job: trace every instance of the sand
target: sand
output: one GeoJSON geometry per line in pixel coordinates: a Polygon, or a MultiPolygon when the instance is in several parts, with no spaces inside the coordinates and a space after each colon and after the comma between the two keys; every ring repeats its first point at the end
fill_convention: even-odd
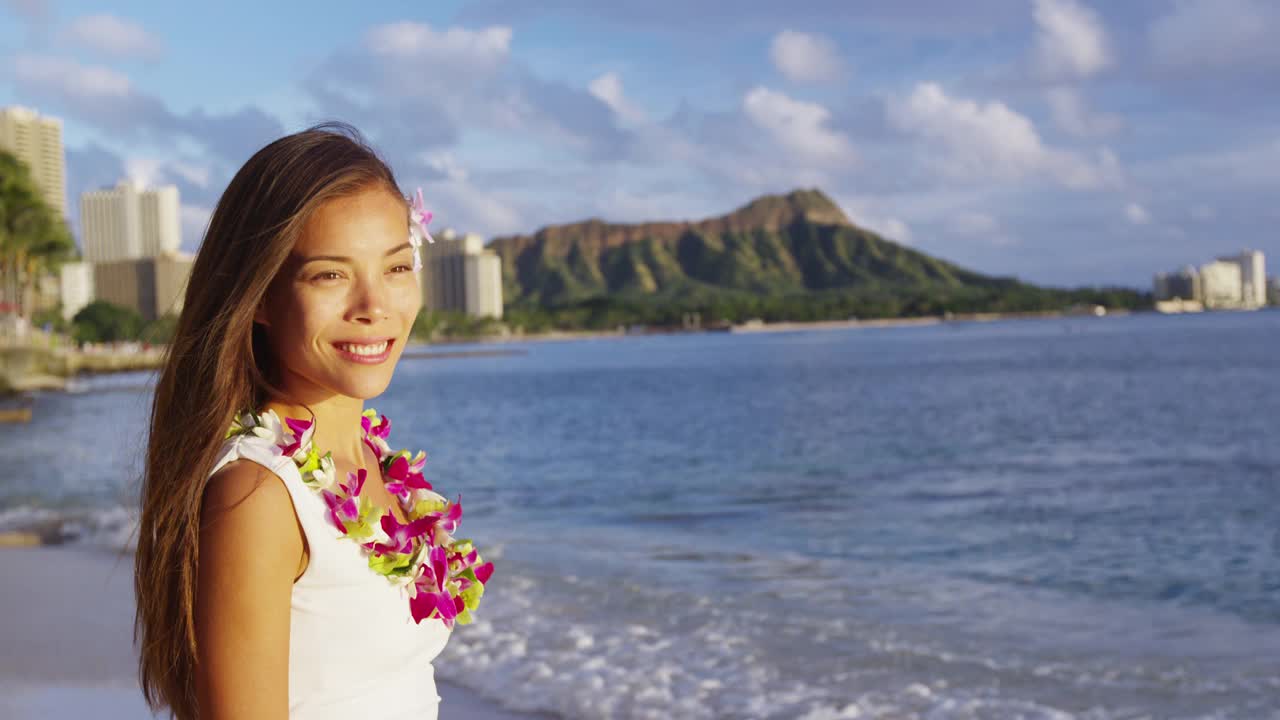
{"type": "MultiPolygon", "coordinates": [[[[0,718],[22,720],[38,718],[91,716],[103,720],[130,720],[150,717],[136,683],[136,662],[132,644],[132,557],[95,549],[58,547],[32,547],[24,548],[0,548],[0,680],[0,718]]],[[[443,698],[440,719],[525,720],[538,716],[511,712],[465,688],[441,682],[437,689],[443,698]]]]}

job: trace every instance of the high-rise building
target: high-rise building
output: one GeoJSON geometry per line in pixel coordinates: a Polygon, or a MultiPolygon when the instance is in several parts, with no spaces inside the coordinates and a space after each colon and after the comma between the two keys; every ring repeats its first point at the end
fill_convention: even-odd
{"type": "Polygon", "coordinates": [[[465,280],[465,311],[472,316],[501,319],[503,315],[501,272],[501,258],[495,253],[490,252],[465,256],[464,276],[465,280]]]}
{"type": "Polygon", "coordinates": [[[175,186],[163,186],[141,192],[139,196],[140,205],[139,220],[142,239],[142,251],[144,257],[157,257],[167,253],[175,253],[179,251],[181,236],[181,227],[179,193],[175,186]]]}
{"type": "Polygon", "coordinates": [[[0,109],[0,148],[13,154],[29,167],[35,184],[39,188],[46,203],[57,212],[58,217],[66,217],[66,193],[64,148],[62,142],[62,124],[60,119],[40,115],[28,108],[12,106],[0,109]]]}
{"type": "Polygon", "coordinates": [[[423,270],[422,277],[424,309],[461,311],[476,317],[488,316],[501,319],[503,310],[500,257],[484,248],[483,237],[472,232],[460,237],[450,228],[436,235],[434,243],[424,243],[422,250],[423,270]]]}
{"type": "Polygon", "coordinates": [[[1212,309],[1238,308],[1243,306],[1243,296],[1242,267],[1238,262],[1220,260],[1201,266],[1199,272],[1203,296],[1204,307],[1212,309]]]}
{"type": "Polygon", "coordinates": [[[1244,250],[1238,255],[1219,258],[1223,262],[1233,262],[1239,265],[1241,269],[1241,307],[1256,308],[1267,305],[1267,297],[1265,257],[1261,251],[1251,250],[1244,250]]]}
{"type": "Polygon", "coordinates": [[[84,257],[88,262],[99,263],[154,257],[179,251],[181,236],[178,190],[172,185],[147,190],[131,180],[123,180],[114,188],[83,193],[80,199],[81,228],[84,257]]]}

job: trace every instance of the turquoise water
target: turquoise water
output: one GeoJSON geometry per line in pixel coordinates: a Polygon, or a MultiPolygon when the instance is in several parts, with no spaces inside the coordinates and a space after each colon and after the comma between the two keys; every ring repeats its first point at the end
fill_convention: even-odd
{"type": "MultiPolygon", "coordinates": [[[[463,532],[489,549],[498,569],[479,622],[456,633],[436,672],[517,707],[585,718],[712,717],[840,718],[869,717],[1279,717],[1280,695],[1280,313],[1086,318],[747,335],[716,334],[517,344],[506,357],[404,360],[387,395],[368,403],[393,419],[392,444],[426,448],[428,479],[464,505],[463,532]]],[[[136,475],[149,393],[145,374],[93,380],[85,394],[41,395],[32,426],[0,435],[0,528],[54,523],[73,542],[119,544],[129,535],[130,480],[136,475]]]]}

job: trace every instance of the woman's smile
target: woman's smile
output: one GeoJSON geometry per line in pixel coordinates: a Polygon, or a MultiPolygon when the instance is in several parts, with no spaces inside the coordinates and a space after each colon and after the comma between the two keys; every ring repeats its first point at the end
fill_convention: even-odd
{"type": "Polygon", "coordinates": [[[337,349],[338,353],[343,359],[360,364],[375,365],[385,362],[390,356],[391,347],[394,343],[395,338],[385,338],[378,341],[367,343],[359,343],[348,341],[339,341],[331,344],[337,349]]]}

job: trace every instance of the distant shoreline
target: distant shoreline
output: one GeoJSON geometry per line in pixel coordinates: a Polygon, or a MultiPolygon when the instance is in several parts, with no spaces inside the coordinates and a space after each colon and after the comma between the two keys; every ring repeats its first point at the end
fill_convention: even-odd
{"type": "Polygon", "coordinates": [[[1131,315],[1134,311],[1119,309],[1106,311],[1102,316],[1079,312],[1057,311],[1006,313],[971,313],[934,316],[815,321],[744,322],[715,327],[690,329],[657,327],[634,331],[555,331],[542,333],[482,336],[474,338],[451,338],[434,341],[428,345],[537,342],[588,339],[613,339],[658,335],[728,333],[735,334],[791,331],[930,326],[951,323],[983,322],[1068,317],[1110,317],[1131,315]]]}
{"type": "MultiPolygon", "coordinates": [[[[617,339],[663,335],[723,333],[736,334],[869,328],[922,327],[951,323],[985,322],[1077,316],[1094,317],[1091,313],[1060,311],[1019,313],[972,313],[935,316],[815,321],[747,322],[700,328],[650,327],[634,326],[630,329],[569,331],[559,330],[535,333],[443,338],[428,342],[411,341],[401,357],[417,359],[441,359],[522,355],[524,350],[496,349],[435,352],[433,348],[443,349],[458,345],[502,345],[522,343],[602,339],[617,339]]],[[[159,368],[164,357],[159,348],[153,347],[145,351],[123,352],[101,351],[90,353],[66,349],[47,351],[50,361],[37,367],[0,367],[0,396],[39,390],[65,390],[68,380],[78,376],[93,376],[159,368]]],[[[1130,310],[1112,310],[1096,317],[1132,315],[1130,310]]],[[[42,352],[39,348],[0,348],[0,351],[42,352]]]]}

